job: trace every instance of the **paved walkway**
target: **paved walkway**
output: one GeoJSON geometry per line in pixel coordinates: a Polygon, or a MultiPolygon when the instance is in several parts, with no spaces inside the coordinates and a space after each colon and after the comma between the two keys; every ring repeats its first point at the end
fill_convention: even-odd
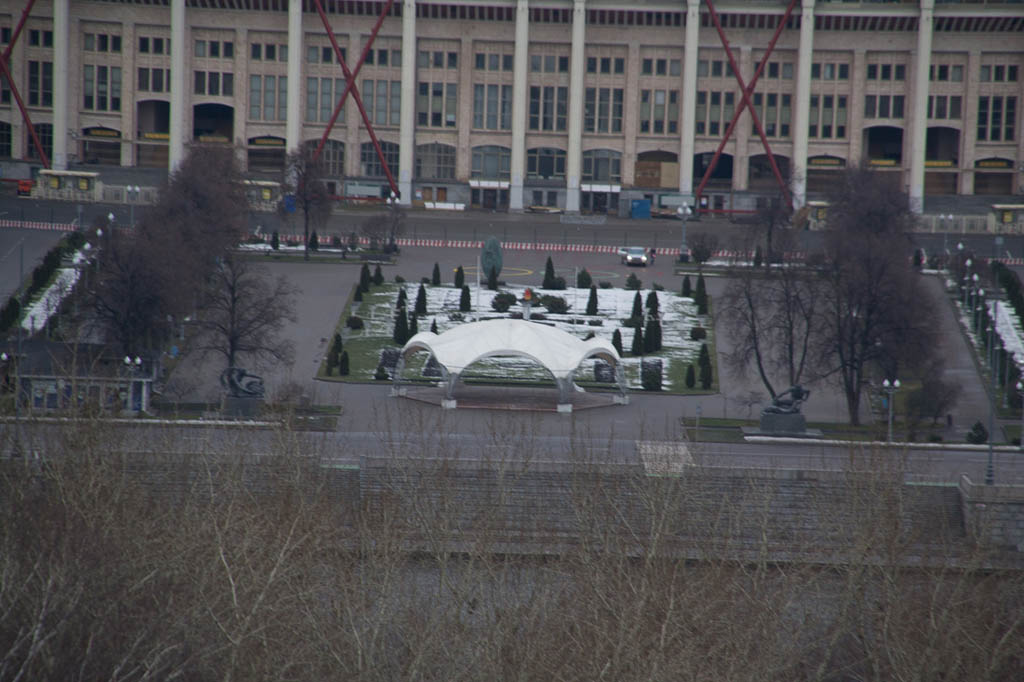
{"type": "Polygon", "coordinates": [[[959,320],[960,311],[945,290],[944,277],[940,276],[925,276],[926,290],[930,298],[927,304],[935,315],[938,330],[936,341],[941,347],[946,367],[945,378],[960,386],[961,391],[958,402],[953,409],[954,421],[952,432],[946,440],[963,442],[966,432],[978,420],[988,426],[990,399],[978,370],[974,354],[959,320]]]}

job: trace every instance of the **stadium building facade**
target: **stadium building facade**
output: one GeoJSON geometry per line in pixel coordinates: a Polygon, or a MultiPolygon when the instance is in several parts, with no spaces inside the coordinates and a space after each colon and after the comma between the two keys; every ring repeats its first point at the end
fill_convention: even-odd
{"type": "Polygon", "coordinates": [[[327,138],[322,152],[337,194],[387,196],[392,189],[380,156],[388,163],[402,203],[437,202],[513,211],[536,205],[585,212],[628,213],[630,199],[650,198],[654,206],[670,208],[695,195],[742,99],[739,81],[749,84],[762,66],[749,98],[765,133],[763,140],[747,111],[741,115],[700,195],[701,209],[746,211],[780,196],[778,177],[785,177],[797,206],[827,189],[845,166],[862,161],[897,176],[919,211],[926,195],[1011,195],[1024,192],[1024,145],[1020,108],[1024,98],[1024,3],[1007,1],[675,0],[618,2],[598,0],[395,0],[374,34],[386,1],[319,0],[338,48],[337,52],[313,0],[51,0],[7,2],[0,10],[0,48],[8,51],[12,88],[5,77],[0,88],[0,159],[40,161],[27,118],[53,167],[104,166],[174,168],[192,143],[233,144],[252,177],[278,177],[287,151],[327,138]],[[337,53],[352,70],[365,52],[355,83],[381,151],[379,155],[351,95],[331,127],[335,104],[347,84],[337,53]]]}

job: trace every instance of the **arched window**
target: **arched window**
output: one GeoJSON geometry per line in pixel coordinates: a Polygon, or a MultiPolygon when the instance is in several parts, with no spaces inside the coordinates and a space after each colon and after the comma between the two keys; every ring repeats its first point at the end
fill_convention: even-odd
{"type": "MultiPolygon", "coordinates": [[[[345,172],[344,168],[345,146],[344,142],[328,139],[321,151],[320,159],[323,165],[325,175],[330,176],[339,177],[344,176],[345,172]]],[[[315,150],[319,144],[319,140],[308,140],[305,144],[311,152],[315,150]]]]}
{"type": "Polygon", "coordinates": [[[527,153],[527,177],[533,179],[565,179],[566,151],[559,149],[546,147],[529,149],[527,153]]]}
{"type": "Polygon", "coordinates": [[[586,151],[582,155],[582,179],[586,181],[607,182],[621,182],[621,153],[616,151],[604,149],[586,151]]]}
{"type": "MultiPolygon", "coordinates": [[[[361,145],[361,165],[362,175],[366,177],[386,177],[383,167],[372,142],[366,142],[361,145]]],[[[397,174],[399,159],[399,145],[389,142],[381,141],[380,144],[384,157],[393,176],[397,174]]]]}
{"type": "Polygon", "coordinates": [[[497,179],[509,180],[510,176],[510,148],[495,146],[480,146],[473,148],[473,160],[471,178],[497,179]]]}
{"type": "Polygon", "coordinates": [[[415,177],[423,179],[455,179],[455,162],[456,148],[452,146],[438,143],[416,146],[415,177]]]}

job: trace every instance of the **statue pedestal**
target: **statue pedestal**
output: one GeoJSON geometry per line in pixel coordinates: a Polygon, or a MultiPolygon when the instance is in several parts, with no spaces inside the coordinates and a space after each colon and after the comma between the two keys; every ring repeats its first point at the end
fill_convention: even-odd
{"type": "Polygon", "coordinates": [[[786,414],[768,413],[763,413],[760,419],[760,431],[766,434],[776,433],[789,435],[790,434],[801,434],[806,432],[806,420],[803,414],[799,413],[786,414]]]}
{"type": "Polygon", "coordinates": [[[243,419],[254,419],[259,417],[263,403],[263,398],[253,396],[237,397],[228,395],[224,397],[222,413],[224,417],[228,418],[243,419]]]}

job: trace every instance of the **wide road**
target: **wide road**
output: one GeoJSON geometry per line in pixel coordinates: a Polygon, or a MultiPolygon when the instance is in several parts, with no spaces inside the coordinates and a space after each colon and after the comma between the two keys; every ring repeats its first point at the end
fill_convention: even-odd
{"type": "MultiPolygon", "coordinates": [[[[482,240],[492,235],[504,241],[526,241],[556,244],[597,245],[620,245],[633,244],[656,247],[660,252],[671,253],[677,249],[681,240],[680,221],[668,219],[638,220],[615,217],[585,217],[583,222],[564,223],[568,218],[558,215],[524,214],[478,211],[454,212],[432,212],[417,210],[407,212],[405,237],[424,239],[482,240]]],[[[126,204],[80,204],[75,202],[47,201],[0,195],[0,219],[69,223],[78,221],[87,226],[96,218],[114,214],[116,224],[127,225],[132,219],[141,220],[148,207],[138,206],[134,211],[126,204]]],[[[958,243],[963,243],[966,251],[985,257],[1024,257],[1024,235],[1004,235],[1000,245],[992,234],[916,233],[913,240],[929,253],[955,252],[958,243]]],[[[745,225],[720,219],[691,219],[687,222],[687,235],[710,231],[717,235],[721,249],[748,248],[745,225]]],[[[301,234],[302,227],[298,220],[288,221],[272,213],[253,213],[249,215],[250,228],[268,234],[275,230],[283,234],[301,234]]],[[[374,212],[369,209],[337,212],[330,217],[324,233],[347,234],[355,230],[374,212]]],[[[801,250],[811,250],[821,247],[822,232],[803,232],[796,233],[794,247],[801,250]]]]}
{"type": "MultiPolygon", "coordinates": [[[[471,433],[463,429],[465,424],[447,423],[455,413],[446,412],[415,424],[416,416],[373,430],[298,432],[269,427],[113,422],[106,424],[94,422],[83,427],[52,422],[0,422],[0,457],[22,456],[27,463],[68,452],[72,442],[90,442],[102,453],[117,451],[148,457],[166,453],[184,454],[312,457],[325,466],[356,466],[361,457],[452,459],[507,466],[527,466],[538,463],[607,464],[643,465],[636,440],[581,427],[570,417],[561,416],[561,429],[532,417],[480,411],[473,416],[489,424],[489,428],[471,433]],[[84,438],[80,427],[96,437],[98,427],[103,433],[101,439],[84,438]]],[[[916,482],[954,483],[965,473],[976,483],[983,482],[989,455],[985,447],[957,446],[952,447],[833,443],[827,441],[708,443],[691,441],[692,431],[685,437],[659,438],[653,431],[642,441],[666,444],[668,463],[681,467],[850,471],[854,470],[889,471],[916,482]]],[[[1024,484],[1024,456],[1011,448],[997,447],[992,454],[997,484],[1024,484]]]]}

